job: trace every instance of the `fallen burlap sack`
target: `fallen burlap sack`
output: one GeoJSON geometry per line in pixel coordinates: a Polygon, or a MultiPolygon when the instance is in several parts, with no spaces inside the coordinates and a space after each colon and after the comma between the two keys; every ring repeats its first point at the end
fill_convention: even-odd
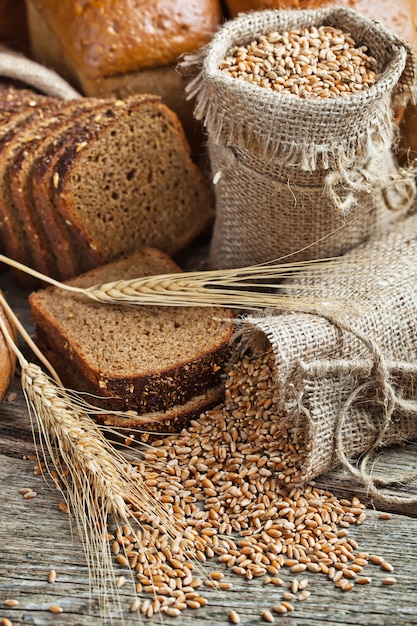
{"type": "Polygon", "coordinates": [[[259,339],[268,340],[274,352],[276,363],[274,375],[278,389],[276,415],[285,422],[290,422],[295,433],[302,431],[307,450],[294,475],[294,483],[306,482],[340,464],[364,481],[371,493],[378,494],[364,464],[359,470],[349,459],[380,447],[417,438],[417,215],[396,223],[389,232],[358,247],[341,258],[338,264],[321,272],[314,278],[297,280],[297,293],[307,296],[318,295],[332,305],[340,300],[340,311],[328,315],[325,308],[316,314],[275,312],[248,316],[242,322],[242,347],[259,344],[259,339]]]}
{"type": "Polygon", "coordinates": [[[178,67],[180,71],[194,76],[187,86],[188,97],[196,97],[195,117],[203,122],[208,132],[209,151],[216,192],[216,220],[211,250],[211,264],[218,268],[238,267],[279,258],[301,251],[290,260],[320,258],[341,254],[357,245],[370,235],[385,229],[387,224],[408,211],[414,200],[415,188],[413,176],[400,173],[391,153],[396,131],[393,110],[416,98],[416,65],[412,47],[381,25],[346,8],[328,8],[314,11],[269,11],[248,13],[226,23],[207,46],[195,54],[186,56],[178,67]],[[380,77],[370,88],[347,97],[306,99],[256,86],[226,74],[218,68],[231,47],[245,44],[265,34],[324,24],[334,26],[350,33],[356,41],[367,46],[377,61],[380,77]]]}

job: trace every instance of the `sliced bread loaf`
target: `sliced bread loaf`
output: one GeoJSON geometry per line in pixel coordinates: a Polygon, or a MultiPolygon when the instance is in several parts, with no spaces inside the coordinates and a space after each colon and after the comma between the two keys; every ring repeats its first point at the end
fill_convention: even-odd
{"type": "MultiPolygon", "coordinates": [[[[11,205],[11,196],[8,181],[8,169],[10,161],[19,145],[17,136],[30,128],[32,133],[41,123],[49,123],[50,116],[57,110],[57,100],[51,98],[49,102],[36,107],[28,107],[24,110],[17,112],[9,117],[3,129],[8,128],[7,132],[3,133],[0,138],[0,221],[5,251],[8,256],[29,266],[33,266],[33,259],[26,241],[25,224],[21,222],[17,213],[11,205]]],[[[14,276],[23,287],[33,288],[33,279],[17,271],[14,276]]]]}
{"type": "Polygon", "coordinates": [[[166,432],[178,432],[187,425],[189,421],[200,416],[200,414],[214,407],[223,400],[225,391],[223,384],[219,384],[215,387],[207,389],[202,393],[181,404],[173,406],[164,410],[135,414],[132,409],[131,414],[118,415],[109,411],[115,408],[115,403],[111,400],[102,398],[97,396],[97,390],[85,378],[78,376],[76,371],[71,366],[70,362],[67,366],[60,355],[50,349],[38,338],[38,346],[54,368],[59,372],[61,380],[67,389],[72,389],[80,392],[84,400],[94,406],[103,408],[103,413],[94,413],[94,419],[100,424],[114,428],[128,436],[130,434],[134,434],[135,438],[140,439],[151,433],[166,432]]]}
{"type": "MultiPolygon", "coordinates": [[[[229,343],[233,328],[231,312],[219,308],[136,306],[106,305],[94,302],[83,296],[74,295],[55,288],[48,288],[31,294],[29,301],[38,336],[47,349],[54,352],[58,361],[76,372],[79,379],[85,381],[85,389],[102,397],[113,398],[112,407],[116,409],[134,409],[143,412],[164,411],[177,405],[181,405],[219,385],[223,366],[229,354],[229,343]]],[[[126,258],[95,269],[67,283],[84,287],[95,284],[148,275],[178,272],[178,266],[162,252],[147,248],[126,258]]]]}
{"type": "Polygon", "coordinates": [[[107,261],[111,261],[120,256],[145,246],[154,246],[172,255],[180,251],[209,225],[213,218],[213,199],[207,183],[189,156],[189,148],[177,117],[164,105],[152,98],[132,96],[114,106],[115,119],[101,128],[93,127],[65,149],[55,165],[53,175],[53,199],[56,210],[63,216],[76,241],[83,241],[107,261]]]}
{"type": "MultiPolygon", "coordinates": [[[[85,146],[85,136],[102,128],[115,119],[115,100],[93,100],[94,104],[90,111],[86,110],[79,116],[75,117],[59,132],[53,134],[42,142],[39,152],[33,160],[30,175],[30,191],[33,202],[33,211],[38,215],[44,226],[45,233],[49,241],[49,245],[55,255],[57,270],[57,278],[65,280],[105,263],[106,259],[93,247],[89,246],[85,240],[76,236],[69,227],[68,221],[56,210],[53,201],[53,190],[56,183],[55,166],[60,156],[68,146],[77,152],[85,146]]],[[[90,98],[83,101],[89,102],[90,98]]]]}
{"type": "Polygon", "coordinates": [[[63,280],[80,272],[75,264],[69,242],[67,255],[59,254],[59,250],[66,241],[67,234],[58,232],[58,236],[52,237],[51,233],[56,233],[53,220],[49,214],[44,222],[40,211],[35,206],[32,189],[32,182],[33,176],[32,167],[38,158],[42,162],[47,147],[56,152],[62,139],[79,120],[86,117],[87,113],[103,106],[102,100],[90,98],[84,98],[70,101],[62,106],[61,110],[54,115],[47,133],[39,133],[28,135],[10,163],[8,172],[12,205],[19,216],[21,221],[26,224],[27,244],[32,255],[34,268],[55,278],[63,280]],[[59,242],[54,246],[54,238],[59,242]]]}

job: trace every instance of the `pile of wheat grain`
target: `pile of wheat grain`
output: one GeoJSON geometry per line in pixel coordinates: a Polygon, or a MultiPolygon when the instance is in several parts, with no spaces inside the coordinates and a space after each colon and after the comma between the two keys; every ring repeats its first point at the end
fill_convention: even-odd
{"type": "MultiPolygon", "coordinates": [[[[134,602],[131,609],[149,617],[159,612],[178,617],[183,609],[201,607],[207,602],[200,588],[206,586],[229,590],[231,583],[223,581],[224,573],[216,571],[204,576],[202,563],[209,559],[216,559],[233,573],[246,579],[261,578],[264,583],[283,587],[282,601],[273,609],[278,615],[293,610],[295,601],[306,600],[310,594],[304,572],[323,574],[344,592],[372,581],[363,571],[370,561],[389,573],[394,568],[381,557],[358,550],[357,542],[348,535],[350,524],[361,524],[365,519],[364,506],[358,499],[340,500],[330,493],[310,485],[291,488],[286,487],[306,449],[302,429],[292,433],[291,426],[274,413],[276,387],[272,377],[274,358],[270,351],[255,357],[244,357],[227,376],[225,404],[204,414],[179,435],[153,441],[138,466],[138,478],[166,509],[178,528],[183,528],[183,540],[172,540],[153,512],[135,514],[143,530],[133,534],[130,527],[120,527],[110,538],[118,563],[137,572],[137,590],[152,593],[152,598],[134,602]],[[292,577],[287,589],[280,575],[282,569],[288,569],[292,577]]],[[[234,613],[230,618],[238,623],[240,617],[234,613]]],[[[384,579],[388,585],[396,581],[391,577],[384,579]]]]}

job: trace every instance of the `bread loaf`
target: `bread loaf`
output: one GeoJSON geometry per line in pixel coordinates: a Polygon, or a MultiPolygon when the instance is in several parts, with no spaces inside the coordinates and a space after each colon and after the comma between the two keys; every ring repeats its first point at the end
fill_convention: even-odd
{"type": "MultiPolygon", "coordinates": [[[[191,160],[189,147],[177,116],[161,103],[158,96],[141,94],[118,101],[111,99],[81,98],[67,101],[39,96],[33,92],[0,86],[0,181],[3,191],[0,200],[0,246],[9,256],[57,279],[65,280],[145,246],[155,246],[172,255],[181,251],[210,225],[214,216],[212,192],[203,176],[191,160]]],[[[19,274],[22,286],[33,288],[33,284],[19,274]]]]}
{"type": "MultiPolygon", "coordinates": [[[[68,381],[68,370],[79,383],[79,388],[107,399],[113,409],[133,409],[145,413],[166,411],[185,404],[200,396],[204,396],[220,384],[223,366],[229,354],[229,342],[233,329],[231,312],[219,308],[136,306],[105,305],[55,288],[47,288],[31,294],[29,300],[38,338],[43,346],[55,355],[57,371],[68,381]]],[[[117,280],[180,271],[177,265],[162,252],[148,248],[126,258],[91,271],[69,282],[69,284],[84,287],[117,280]]]]}
{"type": "Polygon", "coordinates": [[[183,96],[183,82],[175,68],[179,56],[185,52],[195,50],[206,43],[221,21],[220,0],[201,0],[191,2],[187,0],[137,0],[133,3],[128,0],[100,0],[93,3],[79,3],[72,0],[28,0],[28,18],[32,53],[35,59],[54,69],[86,95],[105,97],[111,94],[121,97],[134,93],[155,93],[161,96],[166,104],[178,114],[189,138],[192,139],[195,126],[192,116],[192,109],[183,96]]]}

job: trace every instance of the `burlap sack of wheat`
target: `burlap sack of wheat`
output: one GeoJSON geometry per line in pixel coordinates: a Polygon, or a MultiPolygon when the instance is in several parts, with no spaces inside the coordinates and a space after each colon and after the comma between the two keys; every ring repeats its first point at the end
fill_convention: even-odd
{"type": "MultiPolygon", "coordinates": [[[[277,419],[289,422],[305,443],[307,451],[301,456],[294,482],[306,482],[342,463],[349,469],[353,467],[349,460],[376,447],[417,439],[417,215],[397,222],[383,237],[372,239],[342,257],[340,265],[320,271],[317,277],[308,279],[309,288],[302,284],[297,293],[305,296],[318,295],[333,306],[340,303],[336,313],[297,313],[283,314],[275,313],[247,317],[243,323],[244,345],[259,345],[259,337],[269,342],[275,354],[276,365],[274,375],[278,387],[276,413],[277,419]]],[[[363,479],[369,478],[364,470],[363,479]]]]}
{"type": "Polygon", "coordinates": [[[195,115],[206,126],[213,177],[215,182],[217,214],[211,250],[211,264],[218,268],[239,267],[278,258],[302,250],[293,260],[339,255],[358,244],[371,234],[383,230],[390,221],[407,212],[414,200],[415,188],[412,176],[401,176],[391,153],[396,132],[393,109],[416,97],[416,67],[411,47],[382,26],[348,9],[331,8],[313,11],[267,11],[245,14],[225,24],[204,49],[183,59],[178,70],[193,76],[187,87],[189,97],[196,97],[195,115]],[[377,61],[381,76],[377,82],[363,93],[336,99],[304,99],[255,86],[227,75],[218,68],[230,48],[248,43],[268,33],[325,24],[350,32],[356,42],[365,43],[377,61]],[[322,238],[344,225],[343,229],[324,239],[322,238]],[[315,246],[304,248],[320,240],[315,246]]]}

